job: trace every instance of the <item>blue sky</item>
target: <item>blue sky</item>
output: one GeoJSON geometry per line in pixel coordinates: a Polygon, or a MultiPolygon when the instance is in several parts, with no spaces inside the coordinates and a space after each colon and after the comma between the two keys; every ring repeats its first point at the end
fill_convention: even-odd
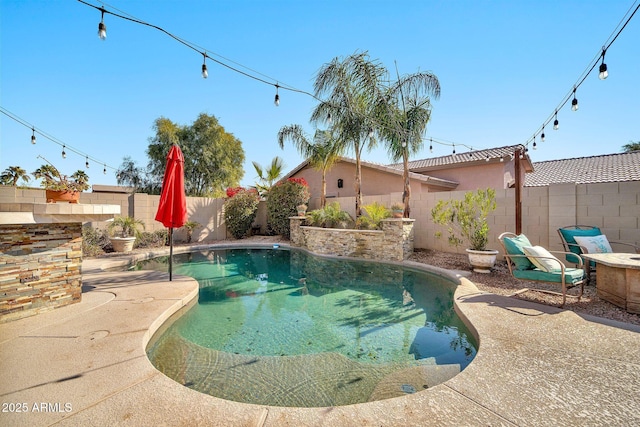
{"type": "MultiPolygon", "coordinates": [[[[400,74],[429,70],[438,76],[442,89],[441,98],[433,103],[432,119],[424,136],[455,143],[458,152],[527,142],[559,105],[600,51],[627,12],[637,6],[637,0],[495,1],[256,1],[166,1],[111,0],[107,3],[91,2],[161,27],[209,52],[254,70],[268,80],[311,92],[315,76],[320,67],[334,58],[365,50],[392,71],[396,61],[400,74]]],[[[37,145],[30,144],[31,130],[0,113],[0,171],[16,164],[31,172],[44,163],[38,156],[44,156],[66,174],[85,168],[85,154],[92,158],[88,172],[91,184],[116,184],[114,170],[126,155],[146,166],[146,151],[154,120],[162,115],[179,124],[190,124],[201,112],[216,115],[226,130],[241,140],[246,154],[244,185],[254,184],[256,176],[251,160],[267,165],[276,154],[284,159],[287,172],[303,160],[291,146],[279,149],[275,135],[283,125],[298,123],[314,134],[308,116],[317,102],[306,95],[280,90],[280,107],[273,106],[274,88],[208,62],[209,79],[200,77],[203,56],[156,30],[105,14],[108,36],[104,42],[97,37],[100,12],[74,0],[0,0],[0,106],[83,155],[69,151],[66,160],[61,158],[62,147],[38,134],[37,145]],[[101,173],[106,163],[108,175],[101,173]]],[[[580,109],[572,113],[569,102],[558,114],[560,130],[545,129],[547,138],[529,155],[536,161],[620,152],[623,144],[640,140],[640,15],[639,11],[605,54],[610,78],[600,82],[595,69],[576,92],[580,109]]],[[[431,154],[428,141],[416,159],[451,154],[452,147],[435,144],[431,154]]],[[[389,164],[384,148],[364,154],[363,160],[389,164]]]]}

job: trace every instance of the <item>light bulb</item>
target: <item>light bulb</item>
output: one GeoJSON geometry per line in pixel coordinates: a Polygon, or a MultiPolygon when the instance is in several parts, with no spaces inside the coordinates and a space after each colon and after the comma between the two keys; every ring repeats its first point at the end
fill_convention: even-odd
{"type": "Polygon", "coordinates": [[[274,100],[274,104],[275,106],[279,106],[280,103],[280,99],[279,94],[276,93],[274,100]]]}
{"type": "Polygon", "coordinates": [[[32,144],[36,144],[36,141],[35,130],[36,129],[32,128],[33,133],[31,137],[31,142],[32,144]]]}
{"type": "Polygon", "coordinates": [[[604,80],[608,77],[608,73],[607,66],[604,62],[602,62],[599,68],[599,78],[600,80],[604,80]]]}
{"type": "Polygon", "coordinates": [[[205,63],[203,63],[202,66],[202,76],[204,79],[208,78],[208,74],[207,67],[205,63]]]}
{"type": "Polygon", "coordinates": [[[485,159],[487,163],[488,162],[490,161],[490,158],[488,154],[487,154],[485,159]]]}
{"type": "Polygon", "coordinates": [[[85,167],[88,169],[89,167],[88,157],[86,157],[85,167]]]}
{"type": "Polygon", "coordinates": [[[557,118],[557,112],[556,110],[555,117],[553,124],[553,128],[554,130],[558,130],[559,128],[559,122],[557,118]]]}
{"type": "Polygon", "coordinates": [[[103,21],[104,19],[104,14],[105,10],[101,8],[101,21],[99,24],[98,31],[98,35],[101,40],[105,40],[107,36],[107,30],[106,26],[103,21]]]}
{"type": "Polygon", "coordinates": [[[402,148],[406,148],[406,144],[407,145],[405,141],[403,141],[402,144],[402,148]]]}
{"type": "Polygon", "coordinates": [[[544,127],[541,134],[541,142],[544,142],[545,140],[545,138],[544,127]]]}
{"type": "Polygon", "coordinates": [[[106,168],[106,164],[104,164],[103,173],[105,176],[107,172],[106,168]]]}
{"type": "Polygon", "coordinates": [[[67,158],[66,157],[65,146],[63,145],[62,153],[61,154],[63,159],[67,158]]]}
{"type": "Polygon", "coordinates": [[[578,102],[577,98],[573,97],[575,98],[572,101],[572,108],[571,106],[572,111],[577,111],[579,108],[578,102]]]}
{"type": "Polygon", "coordinates": [[[537,145],[536,140],[534,135],[533,146],[532,144],[533,150],[536,150],[537,149],[537,145]]]}

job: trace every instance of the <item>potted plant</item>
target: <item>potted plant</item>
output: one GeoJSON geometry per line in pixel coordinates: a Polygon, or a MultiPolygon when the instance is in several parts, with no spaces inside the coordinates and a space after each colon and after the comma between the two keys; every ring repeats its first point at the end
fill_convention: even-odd
{"type": "Polygon", "coordinates": [[[297,206],[297,215],[300,216],[306,216],[307,206],[306,204],[302,204],[297,206]]]}
{"type": "Polygon", "coordinates": [[[193,221],[186,221],[182,228],[186,229],[187,237],[187,243],[191,243],[193,230],[197,227],[201,225],[197,222],[193,221]]]}
{"type": "Polygon", "coordinates": [[[404,205],[400,203],[394,203],[391,205],[392,217],[395,218],[402,218],[404,215],[404,205]]]}
{"type": "Polygon", "coordinates": [[[114,218],[108,227],[110,236],[110,240],[115,252],[130,252],[133,248],[136,239],[140,234],[139,227],[145,227],[142,221],[129,216],[122,216],[114,218]]]}
{"type": "Polygon", "coordinates": [[[81,170],[76,171],[69,177],[62,175],[56,167],[51,164],[45,164],[32,173],[36,179],[42,179],[41,185],[46,189],[46,199],[47,203],[54,203],[57,201],[66,201],[70,203],[78,203],[79,197],[81,192],[89,188],[88,180],[89,178],[85,172],[81,170]]]}
{"type": "MultiPolygon", "coordinates": [[[[431,213],[434,223],[447,226],[449,234],[448,238],[449,244],[456,247],[464,243],[468,245],[467,251],[470,262],[475,272],[488,273],[495,264],[498,251],[487,249],[489,229],[487,221],[488,214],[496,209],[495,190],[488,188],[467,192],[462,200],[440,200],[432,210],[431,213]]],[[[440,237],[442,233],[438,232],[435,236],[440,237]]]]}

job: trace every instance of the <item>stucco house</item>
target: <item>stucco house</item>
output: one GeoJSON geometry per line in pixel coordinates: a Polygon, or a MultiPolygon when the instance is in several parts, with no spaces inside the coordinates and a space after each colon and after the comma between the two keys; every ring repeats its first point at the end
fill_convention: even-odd
{"type": "MultiPolygon", "coordinates": [[[[532,161],[522,145],[513,145],[411,161],[409,165],[412,197],[424,193],[448,191],[465,191],[488,187],[499,189],[513,188],[519,181],[522,188],[526,174],[533,171],[532,161]],[[516,168],[520,171],[520,178],[516,180],[516,168]]],[[[397,201],[401,201],[401,194],[403,190],[403,164],[382,165],[363,161],[361,163],[363,196],[400,194],[397,201]]],[[[328,202],[332,198],[351,197],[355,196],[355,159],[342,157],[326,174],[328,202]]],[[[302,177],[309,183],[311,194],[310,209],[318,208],[321,189],[321,172],[311,167],[308,161],[304,161],[283,178],[302,177]]]]}

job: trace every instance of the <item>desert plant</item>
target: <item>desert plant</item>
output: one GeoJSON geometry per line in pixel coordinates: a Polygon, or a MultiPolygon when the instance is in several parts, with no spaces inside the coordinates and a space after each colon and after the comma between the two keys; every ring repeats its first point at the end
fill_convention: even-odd
{"type": "Polygon", "coordinates": [[[136,237],[136,238],[140,236],[140,226],[143,230],[145,226],[144,222],[133,217],[127,216],[121,216],[116,218],[109,224],[108,229],[111,236],[124,238],[131,237],[136,237]]]}
{"type": "Polygon", "coordinates": [[[197,222],[193,221],[186,221],[182,228],[186,229],[187,237],[187,243],[191,243],[193,231],[196,228],[201,225],[197,222]]]}
{"type": "MultiPolygon", "coordinates": [[[[496,209],[495,190],[489,188],[466,192],[462,200],[440,200],[432,210],[431,213],[434,223],[447,226],[449,244],[457,247],[465,242],[469,244],[469,249],[478,250],[486,250],[488,239],[489,227],[487,221],[488,214],[496,209]]],[[[435,236],[440,237],[441,233],[437,232],[435,236]]]]}
{"type": "Polygon", "coordinates": [[[81,192],[88,189],[89,187],[87,174],[81,170],[76,171],[69,177],[62,175],[56,167],[50,164],[43,165],[32,173],[36,179],[42,179],[41,186],[48,190],[59,191],[81,192]]]}
{"type": "Polygon", "coordinates": [[[323,208],[309,212],[307,215],[307,224],[314,226],[328,228],[346,228],[352,224],[353,224],[353,220],[349,213],[341,209],[341,208],[338,202],[334,202],[328,204],[323,208]]]}
{"type": "Polygon", "coordinates": [[[290,230],[289,217],[297,216],[297,206],[303,204],[307,204],[310,197],[310,193],[306,181],[299,178],[291,178],[280,182],[272,187],[267,196],[267,207],[269,222],[269,227],[277,234],[279,234],[286,238],[290,238],[290,230]]]}
{"type": "Polygon", "coordinates": [[[168,245],[168,230],[165,228],[151,232],[141,232],[136,240],[135,247],[140,248],[156,248],[163,247],[168,245]]]}
{"type": "Polygon", "coordinates": [[[239,239],[245,236],[249,230],[256,216],[259,200],[259,194],[255,191],[240,190],[231,197],[226,200],[224,206],[224,216],[227,228],[234,238],[239,239]]]}
{"type": "Polygon", "coordinates": [[[366,214],[359,217],[356,222],[356,227],[360,229],[379,229],[381,221],[391,216],[390,210],[383,205],[375,201],[374,203],[364,206],[363,209],[366,214]]]}
{"type": "Polygon", "coordinates": [[[111,245],[107,234],[102,230],[94,228],[87,224],[82,226],[82,250],[83,256],[96,256],[101,255],[106,252],[111,245]]]}

